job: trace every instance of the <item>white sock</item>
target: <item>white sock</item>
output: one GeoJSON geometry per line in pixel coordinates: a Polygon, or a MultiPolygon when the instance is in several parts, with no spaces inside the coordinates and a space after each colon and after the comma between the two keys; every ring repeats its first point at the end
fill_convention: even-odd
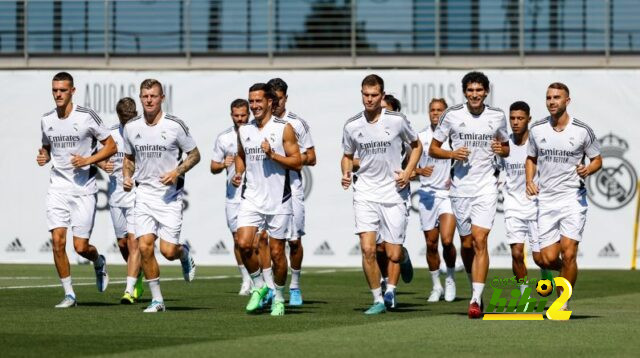
{"type": "Polygon", "coordinates": [[[483,283],[473,282],[472,285],[472,297],[471,302],[475,301],[480,305],[482,302],[482,295],[485,284],[483,283]]]}
{"type": "Polygon", "coordinates": [[[238,268],[242,277],[243,282],[250,281],[251,281],[251,278],[245,266],[243,265],[238,265],[238,268]]]}
{"type": "Polygon", "coordinates": [[[285,301],[284,296],[284,286],[281,286],[275,285],[275,291],[274,300],[277,302],[283,302],[285,301]]]}
{"type": "Polygon", "coordinates": [[[523,294],[525,290],[528,286],[524,284],[520,285],[520,290],[521,294],[523,294]]]}
{"type": "Polygon", "coordinates": [[[396,289],[396,285],[388,284],[387,283],[386,291],[388,292],[390,291],[394,293],[395,294],[396,289]]]}
{"type": "Polygon", "coordinates": [[[135,284],[137,281],[137,277],[133,277],[127,276],[126,279],[126,285],[125,292],[131,294],[133,293],[135,284]]]}
{"type": "Polygon", "coordinates": [[[446,272],[447,270],[446,277],[449,279],[454,280],[455,271],[455,267],[447,267],[446,272]]]}
{"type": "Polygon", "coordinates": [[[380,287],[379,287],[375,289],[371,289],[372,294],[373,296],[373,300],[374,304],[377,303],[382,303],[384,302],[382,294],[382,291],[380,287]]]}
{"type": "Polygon", "coordinates": [[[292,289],[299,289],[299,283],[301,272],[301,270],[298,270],[291,268],[291,279],[289,287],[290,291],[292,289]]]}
{"type": "Polygon", "coordinates": [[[267,269],[263,269],[262,274],[264,281],[271,290],[275,289],[275,283],[273,277],[273,272],[271,267],[267,269]]]}
{"type": "Polygon", "coordinates": [[[258,271],[255,272],[250,274],[251,280],[253,281],[254,287],[258,289],[262,288],[265,284],[265,283],[261,272],[259,268],[258,271]]]}
{"type": "Polygon", "coordinates": [[[161,292],[160,286],[159,277],[158,278],[145,281],[148,283],[152,296],[152,301],[163,302],[163,298],[161,292]]]}
{"type": "Polygon", "coordinates": [[[381,278],[384,280],[385,284],[387,284],[389,280],[389,279],[390,278],[386,277],[381,278]]]}
{"type": "Polygon", "coordinates": [[[430,271],[430,273],[433,285],[433,289],[442,289],[442,287],[441,283],[439,279],[439,275],[440,273],[438,269],[437,269],[433,271],[430,271]]]}
{"type": "Polygon", "coordinates": [[[75,299],[75,293],[72,286],[72,281],[71,276],[67,276],[69,277],[61,278],[60,280],[65,293],[65,297],[67,295],[73,296],[75,299]]]}

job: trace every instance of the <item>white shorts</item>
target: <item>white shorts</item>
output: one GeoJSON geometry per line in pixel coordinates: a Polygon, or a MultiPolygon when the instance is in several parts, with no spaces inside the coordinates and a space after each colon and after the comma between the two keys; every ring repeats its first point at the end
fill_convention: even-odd
{"type": "Polygon", "coordinates": [[[255,209],[253,205],[245,200],[240,205],[238,212],[237,224],[238,228],[243,227],[254,227],[258,228],[258,231],[266,230],[267,234],[272,238],[282,240],[290,240],[292,232],[292,214],[277,214],[273,215],[260,213],[255,209]]]}
{"type": "Polygon", "coordinates": [[[436,196],[434,191],[419,189],[418,191],[419,199],[419,203],[418,207],[422,231],[429,231],[439,226],[439,219],[442,214],[453,214],[450,200],[448,197],[444,198],[436,196]]]}
{"type": "Polygon", "coordinates": [[[402,245],[405,241],[409,212],[408,206],[406,202],[400,203],[380,203],[368,201],[358,201],[354,200],[355,231],[356,235],[365,232],[376,232],[378,236],[376,240],[378,244],[385,242],[402,245]]]}
{"type": "Polygon", "coordinates": [[[505,220],[505,228],[508,244],[523,244],[527,241],[529,241],[530,248],[532,252],[540,252],[540,246],[538,234],[538,225],[536,220],[527,220],[514,217],[507,217],[505,220]]]}
{"type": "Polygon", "coordinates": [[[152,203],[137,199],[134,210],[135,224],[135,232],[136,238],[149,234],[153,234],[157,237],[167,242],[178,245],[181,231],[182,221],[182,214],[183,204],[181,199],[169,202],[163,201],[152,203]]]}
{"type": "Polygon", "coordinates": [[[572,203],[565,204],[559,203],[551,207],[547,206],[539,205],[538,214],[538,224],[540,247],[542,249],[560,241],[561,236],[580,242],[582,239],[582,235],[586,221],[587,207],[586,199],[581,202],[576,201],[572,203]]]}
{"type": "Polygon", "coordinates": [[[96,211],[96,194],[76,196],[50,191],[47,195],[46,202],[47,226],[49,231],[63,227],[67,228],[70,226],[74,237],[86,239],[90,238],[94,223],[96,211]]]}
{"type": "Polygon", "coordinates": [[[135,234],[135,223],[134,208],[116,207],[110,206],[110,212],[113,224],[115,234],[117,239],[126,238],[128,233],[135,234]]]}
{"type": "Polygon", "coordinates": [[[450,197],[453,211],[456,218],[456,225],[460,236],[466,236],[471,234],[471,225],[477,226],[491,230],[495,216],[497,205],[497,194],[488,194],[474,197],[450,197]]]}
{"type": "Polygon", "coordinates": [[[238,227],[237,222],[238,212],[240,204],[241,203],[226,203],[225,208],[227,226],[232,233],[236,233],[238,227]]]}
{"type": "Polygon", "coordinates": [[[304,195],[292,195],[293,223],[292,239],[298,239],[305,235],[305,216],[304,195]]]}

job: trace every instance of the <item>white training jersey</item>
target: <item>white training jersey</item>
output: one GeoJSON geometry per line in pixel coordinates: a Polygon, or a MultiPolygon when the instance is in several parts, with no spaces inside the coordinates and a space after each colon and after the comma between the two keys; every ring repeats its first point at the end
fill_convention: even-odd
{"type": "MultiPolygon", "coordinates": [[[[528,197],[526,193],[526,186],[525,165],[528,146],[527,142],[521,145],[516,145],[513,140],[513,134],[509,137],[510,153],[508,157],[498,159],[500,168],[505,172],[505,181],[503,187],[504,204],[503,205],[505,218],[514,217],[524,220],[535,220],[537,217],[537,199],[528,197]]],[[[536,176],[533,181],[538,181],[536,176]]]]}
{"type": "Polygon", "coordinates": [[[109,176],[108,199],[109,197],[109,207],[117,207],[130,208],[134,206],[135,198],[135,188],[129,192],[124,191],[123,184],[123,171],[122,171],[124,159],[124,140],[122,136],[124,127],[119,124],[111,127],[111,135],[115,142],[117,147],[117,152],[109,160],[114,164],[113,171],[109,176]]]}
{"type": "Polygon", "coordinates": [[[470,113],[466,104],[459,104],[448,108],[442,115],[432,138],[444,143],[450,137],[453,150],[466,146],[470,152],[469,157],[464,161],[454,161],[453,165],[452,184],[450,195],[454,197],[473,197],[488,194],[497,194],[497,180],[494,162],[496,157],[491,148],[491,144],[494,139],[503,142],[508,140],[506,116],[503,111],[497,108],[486,105],[483,111],[479,116],[470,113]]]}
{"type": "Polygon", "coordinates": [[[74,195],[89,195],[94,194],[98,191],[95,180],[98,168],[93,165],[76,168],[71,164],[72,155],[75,154],[84,157],[92,156],[97,149],[97,143],[108,138],[110,134],[108,129],[97,114],[93,110],[73,104],[73,109],[67,118],[59,118],[55,109],[43,115],[41,120],[42,146],[50,146],[50,154],[52,166],[50,173],[50,183],[49,190],[74,195]]]}
{"type": "Polygon", "coordinates": [[[129,121],[125,126],[123,134],[125,145],[125,153],[135,157],[135,167],[134,178],[136,185],[136,200],[142,199],[155,200],[161,199],[166,202],[181,199],[184,185],[184,176],[180,176],[174,185],[163,185],[160,180],[165,174],[177,168],[181,162],[183,153],[192,151],[196,148],[196,144],[189,132],[188,128],[183,121],[172,115],[163,113],[161,119],[153,126],[148,125],[145,119],[139,116],[129,121]]]}
{"type": "MultiPolygon", "coordinates": [[[[227,156],[231,156],[235,157],[237,154],[237,148],[238,138],[235,126],[232,126],[220,134],[216,139],[213,150],[212,160],[222,164],[227,156]]],[[[227,179],[226,180],[226,203],[231,204],[236,203],[240,203],[241,199],[241,191],[232,184],[232,180],[235,175],[235,160],[231,165],[226,168],[227,179]]]]}
{"type": "MultiPolygon", "coordinates": [[[[423,146],[423,150],[417,167],[424,168],[430,166],[434,167],[431,176],[419,176],[421,187],[427,189],[435,191],[435,196],[444,198],[449,197],[449,190],[451,183],[451,159],[436,159],[428,155],[430,145],[433,137],[433,131],[430,125],[417,134],[423,146]]],[[[451,150],[448,139],[442,143],[442,148],[446,150],[451,150]]]]}
{"type": "Polygon", "coordinates": [[[403,151],[403,144],[418,141],[418,136],[412,128],[410,123],[403,114],[383,109],[377,122],[371,124],[367,121],[363,111],[347,121],[344,127],[342,144],[344,153],[348,155],[353,155],[357,152],[360,159],[360,167],[357,173],[357,180],[354,180],[354,200],[363,200],[381,203],[401,203],[408,199],[409,190],[397,188],[395,180],[395,171],[402,171],[403,151]]]}
{"type": "Polygon", "coordinates": [[[259,128],[255,119],[240,128],[238,135],[244,152],[246,169],[244,174],[245,176],[241,187],[243,200],[249,201],[260,213],[269,215],[282,214],[292,214],[291,190],[288,170],[283,167],[278,163],[266,157],[261,147],[262,143],[266,138],[275,153],[285,156],[283,141],[283,135],[287,122],[274,116],[272,116],[263,128],[259,128]]]}
{"type": "Polygon", "coordinates": [[[600,154],[600,144],[591,128],[585,123],[572,117],[564,130],[558,132],[553,129],[550,116],[534,123],[531,127],[529,137],[528,156],[537,157],[537,170],[539,178],[539,205],[579,200],[586,195],[586,188],[583,180],[577,173],[577,166],[585,163],[585,156],[592,159],[600,154]]]}
{"type": "MultiPolygon", "coordinates": [[[[313,148],[314,146],[310,131],[309,124],[297,114],[287,111],[283,115],[282,119],[286,120],[293,128],[300,148],[300,152],[305,153],[309,148],[313,148]]],[[[301,173],[302,172],[290,170],[289,172],[291,183],[291,187],[293,195],[304,195],[304,190],[301,173]]]]}

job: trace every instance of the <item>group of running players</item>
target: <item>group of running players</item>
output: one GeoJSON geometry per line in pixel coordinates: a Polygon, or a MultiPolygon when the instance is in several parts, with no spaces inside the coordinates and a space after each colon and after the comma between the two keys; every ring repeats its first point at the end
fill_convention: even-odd
{"type": "MultiPolygon", "coordinates": [[[[364,314],[379,314],[396,307],[396,287],[400,278],[409,283],[414,273],[404,243],[409,214],[410,180],[419,177],[419,213],[427,247],[427,261],[433,284],[428,302],[456,299],[454,234],[456,227],[461,239],[461,256],[473,290],[468,311],[469,318],[482,317],[482,295],[489,266],[487,239],[495,217],[499,186],[498,174],[504,170],[505,224],[516,278],[525,278],[524,245],[528,240],[536,263],[547,278],[554,269],[574,286],[577,275],[576,257],[586,218],[586,191],[583,179],[601,168],[599,143],[588,125],[568,115],[569,89],[563,83],[550,83],[545,96],[549,116],[531,124],[530,107],[523,101],[514,102],[508,114],[512,135],[508,135],[505,112],[484,103],[490,89],[488,78],[481,72],[468,72],[461,81],[466,102],[448,108],[444,99],[430,99],[428,126],[418,134],[400,111],[400,101],[384,93],[384,81],[377,75],[366,76],[360,85],[364,109],[344,124],[341,186],[354,189],[355,233],[359,236],[363,268],[374,302],[364,314]],[[439,240],[447,268],[444,289],[440,281],[439,240]]],[[[109,281],[105,259],[89,241],[95,217],[97,187],[94,179],[98,167],[109,173],[109,205],[118,245],[127,265],[126,289],[120,302],[132,305],[143,293],[143,273],[153,298],[144,312],[165,311],[154,248],[157,237],[161,254],[169,260],[180,260],[185,281],[194,280],[196,267],[188,245],[180,243],[184,175],[200,161],[200,153],[184,121],[161,110],[164,97],[161,82],[147,78],[139,85],[143,114],[138,116],[134,99],[122,98],[115,107],[121,124],[108,129],[98,115],[90,109],[73,104],[74,85],[72,75],[62,71],[52,78],[52,91],[56,107],[41,118],[42,144],[36,159],[40,167],[52,160],[50,185],[47,197],[47,224],[52,236],[54,260],[66,296],[56,307],[65,308],[77,305],[66,249],[67,228],[71,227],[75,252],[94,263],[98,290],[105,291],[109,281]]],[[[234,240],[234,255],[243,279],[239,294],[251,296],[245,310],[251,314],[270,304],[271,316],[284,315],[287,274],[290,267],[289,306],[303,305],[300,283],[305,215],[301,169],[317,162],[308,122],[286,109],[288,85],[280,78],[250,86],[247,100],[235,99],[230,107],[233,125],[216,138],[210,168],[213,175],[227,171],[226,219],[234,240]]]]}

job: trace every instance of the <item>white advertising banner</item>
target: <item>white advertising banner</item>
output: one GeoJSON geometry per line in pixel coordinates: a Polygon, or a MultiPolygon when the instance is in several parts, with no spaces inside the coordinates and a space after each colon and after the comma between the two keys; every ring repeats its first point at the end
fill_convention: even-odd
{"type": "MultiPolygon", "coordinates": [[[[165,110],[183,119],[190,128],[202,155],[202,162],[187,174],[184,219],[181,238],[192,245],[197,265],[234,265],[233,242],[226,226],[224,204],[225,174],[212,175],[208,168],[216,135],[231,125],[229,103],[236,98],[247,98],[249,85],[276,77],[284,79],[289,85],[288,108],[309,121],[317,153],[317,165],[304,172],[307,195],[306,207],[305,266],[359,266],[361,261],[354,229],[351,191],[344,191],[340,185],[341,135],[345,121],[362,110],[359,84],[365,75],[375,72],[385,79],[386,92],[401,99],[403,110],[417,131],[427,125],[427,103],[433,97],[443,97],[451,105],[463,101],[460,81],[465,70],[318,70],[308,71],[73,71],[76,87],[74,102],[92,108],[108,123],[116,123],[115,104],[121,97],[130,96],[137,99],[139,83],[146,78],[156,78],[164,84],[166,96],[165,110]]],[[[603,169],[587,181],[590,205],[578,262],[580,267],[625,269],[631,267],[638,167],[640,160],[640,122],[637,118],[640,70],[485,70],[492,83],[488,103],[508,111],[509,104],[517,100],[529,102],[534,120],[546,116],[545,91],[548,84],[555,81],[565,82],[571,90],[570,115],[588,123],[601,141],[604,159],[603,169]]],[[[49,85],[55,71],[0,71],[2,109],[0,138],[3,148],[0,156],[2,211],[0,226],[0,263],[52,263],[51,245],[45,218],[45,200],[49,179],[49,169],[37,166],[35,159],[40,143],[40,116],[54,107],[49,85]]],[[[110,263],[121,263],[106,202],[107,175],[100,170],[98,212],[91,241],[102,252],[106,252],[110,263]]],[[[511,267],[510,250],[505,238],[503,214],[498,213],[489,240],[491,267],[511,267]]],[[[411,213],[406,245],[416,266],[426,267],[424,238],[420,230],[416,210],[411,213]]],[[[72,252],[71,239],[67,251],[72,252]]]]}

